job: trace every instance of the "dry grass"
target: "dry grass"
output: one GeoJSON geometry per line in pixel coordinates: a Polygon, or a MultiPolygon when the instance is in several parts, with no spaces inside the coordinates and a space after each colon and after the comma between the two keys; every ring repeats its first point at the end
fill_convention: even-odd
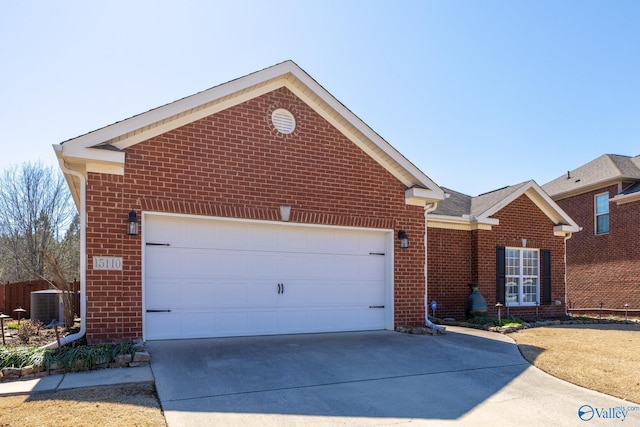
{"type": "Polygon", "coordinates": [[[640,375],[638,369],[640,365],[640,324],[585,324],[583,325],[567,325],[526,329],[510,335],[517,343],[523,356],[530,362],[545,372],[572,383],[636,403],[640,403],[640,375]]]}
{"type": "Polygon", "coordinates": [[[142,426],[157,427],[166,425],[153,385],[147,383],[64,390],[47,393],[36,393],[30,396],[9,396],[0,398],[0,427],[35,426],[85,426],[89,427],[102,426],[142,426]]]}

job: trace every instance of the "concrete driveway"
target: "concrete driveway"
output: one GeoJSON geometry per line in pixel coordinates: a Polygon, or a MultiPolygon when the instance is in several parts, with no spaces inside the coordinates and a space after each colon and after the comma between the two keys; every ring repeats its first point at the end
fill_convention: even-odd
{"type": "MultiPolygon", "coordinates": [[[[617,419],[602,419],[602,409],[631,406],[628,402],[578,387],[550,376],[529,365],[521,356],[512,340],[499,334],[449,327],[445,336],[418,336],[386,331],[148,342],[152,358],[151,366],[162,405],[169,427],[185,426],[240,425],[282,426],[335,425],[372,426],[406,423],[429,426],[458,425],[576,426],[617,425],[617,419]],[[585,419],[591,417],[587,425],[579,416],[585,419]]],[[[640,424],[640,412],[627,413],[627,425],[640,424]]]]}

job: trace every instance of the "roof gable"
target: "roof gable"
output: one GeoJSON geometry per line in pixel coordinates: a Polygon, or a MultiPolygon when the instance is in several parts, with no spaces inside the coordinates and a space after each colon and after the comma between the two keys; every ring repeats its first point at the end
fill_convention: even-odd
{"type": "Polygon", "coordinates": [[[474,197],[467,196],[460,193],[447,193],[448,197],[444,201],[439,203],[437,209],[429,215],[428,226],[443,228],[450,228],[468,230],[479,229],[490,230],[493,225],[499,225],[499,220],[491,217],[496,213],[523,195],[527,196],[554,224],[554,234],[560,236],[579,231],[579,227],[551,198],[534,180],[506,187],[474,197]]]}
{"type": "MultiPolygon", "coordinates": [[[[349,110],[292,61],[287,61],[121,121],[54,146],[57,155],[66,167],[83,173],[94,172],[124,174],[125,149],[136,144],[282,87],[286,87],[347,137],[351,141],[381,165],[408,188],[405,197],[407,203],[424,206],[444,199],[444,191],[427,176],[349,110]]],[[[67,177],[70,184],[78,182],[67,177]]]]}
{"type": "Polygon", "coordinates": [[[605,154],[543,185],[543,189],[556,200],[582,193],[619,182],[626,181],[635,182],[640,180],[640,156],[631,157],[627,156],[610,154],[605,154]]]}

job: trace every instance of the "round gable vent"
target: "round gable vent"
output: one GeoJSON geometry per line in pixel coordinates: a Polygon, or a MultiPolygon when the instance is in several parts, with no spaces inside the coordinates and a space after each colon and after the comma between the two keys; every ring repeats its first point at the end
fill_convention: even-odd
{"type": "Polygon", "coordinates": [[[282,108],[278,108],[272,112],[272,122],[274,126],[280,133],[285,134],[291,134],[295,129],[296,124],[295,119],[292,113],[287,110],[282,108]]]}

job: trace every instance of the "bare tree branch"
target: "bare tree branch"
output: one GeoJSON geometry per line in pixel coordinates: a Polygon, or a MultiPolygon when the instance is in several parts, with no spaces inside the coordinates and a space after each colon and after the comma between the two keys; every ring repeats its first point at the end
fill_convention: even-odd
{"type": "Polygon", "coordinates": [[[54,288],[62,290],[65,298],[72,279],[79,277],[79,220],[64,178],[60,172],[51,168],[45,168],[39,163],[25,163],[19,167],[13,166],[0,175],[0,256],[0,281],[23,281],[42,278],[48,281],[54,288]]]}

